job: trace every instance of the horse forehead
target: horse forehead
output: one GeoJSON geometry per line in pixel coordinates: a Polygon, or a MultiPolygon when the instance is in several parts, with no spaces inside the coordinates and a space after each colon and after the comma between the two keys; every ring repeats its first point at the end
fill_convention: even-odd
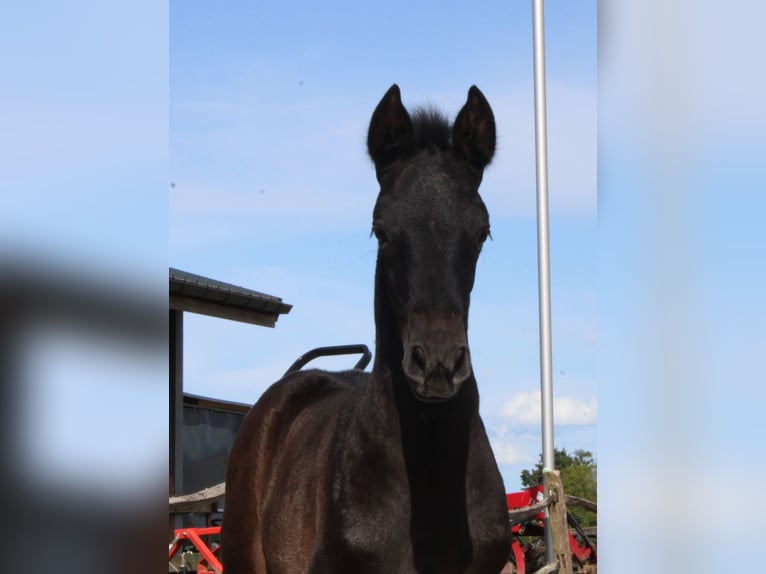
{"type": "Polygon", "coordinates": [[[425,161],[415,162],[404,167],[390,187],[382,191],[378,204],[380,215],[399,218],[403,223],[421,225],[427,221],[432,225],[445,224],[457,224],[477,216],[486,215],[486,210],[477,190],[478,184],[465,174],[445,161],[425,161]]]}

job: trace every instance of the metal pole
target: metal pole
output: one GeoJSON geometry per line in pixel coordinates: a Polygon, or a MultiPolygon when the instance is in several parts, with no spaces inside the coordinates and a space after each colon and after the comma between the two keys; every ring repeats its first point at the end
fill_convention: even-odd
{"type": "MultiPolygon", "coordinates": [[[[552,386],[551,316],[550,293],[548,209],[547,138],[546,113],[545,68],[544,16],[544,0],[533,0],[534,85],[535,89],[535,120],[538,252],[540,351],[542,434],[542,452],[543,472],[554,470],[553,413],[552,386]]],[[[550,564],[554,561],[554,553],[550,523],[546,509],[545,516],[545,534],[546,562],[550,564]]]]}

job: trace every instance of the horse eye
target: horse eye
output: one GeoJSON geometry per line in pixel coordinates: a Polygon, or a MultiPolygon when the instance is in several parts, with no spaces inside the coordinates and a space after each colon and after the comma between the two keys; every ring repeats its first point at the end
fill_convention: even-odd
{"type": "Polygon", "coordinates": [[[491,239],[490,227],[485,227],[487,228],[482,229],[480,233],[478,234],[477,239],[477,244],[482,245],[487,239],[489,236],[491,239]]]}
{"type": "Polygon", "coordinates": [[[372,231],[372,235],[373,233],[381,245],[388,242],[388,237],[384,231],[379,227],[373,225],[372,231]]]}

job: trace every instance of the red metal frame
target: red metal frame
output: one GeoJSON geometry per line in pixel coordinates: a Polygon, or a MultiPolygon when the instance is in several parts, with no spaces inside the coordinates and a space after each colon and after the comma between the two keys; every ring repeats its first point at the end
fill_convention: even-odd
{"type": "MultiPolygon", "coordinates": [[[[509,493],[506,494],[506,502],[509,510],[523,508],[531,505],[542,499],[543,495],[543,486],[539,485],[531,487],[519,492],[509,493]]],[[[521,525],[516,523],[511,530],[514,535],[512,543],[512,552],[516,567],[516,574],[526,574],[524,558],[524,551],[518,538],[521,531],[521,525]]],[[[590,559],[595,558],[593,551],[586,545],[580,545],[572,534],[569,532],[568,537],[571,554],[582,564],[590,559]]],[[[542,511],[531,519],[542,522],[544,515],[542,511]]]]}
{"type": "MultiPolygon", "coordinates": [[[[538,494],[542,496],[543,488],[540,484],[539,486],[531,487],[523,491],[506,494],[506,503],[509,510],[527,507],[538,501],[538,494]]],[[[511,529],[512,533],[515,534],[512,541],[512,552],[516,568],[516,574],[526,574],[524,551],[518,538],[521,528],[521,524],[514,524],[511,529]]],[[[543,520],[543,512],[541,512],[533,518],[539,520],[543,520]]]]}
{"type": "MultiPolygon", "coordinates": [[[[223,568],[216,555],[220,547],[211,550],[202,537],[220,534],[221,526],[200,528],[183,528],[174,530],[174,540],[169,546],[169,560],[173,557],[176,552],[182,548],[181,541],[186,540],[190,541],[200,554],[201,557],[197,565],[197,574],[222,574],[223,568]]],[[[540,485],[528,488],[523,491],[506,494],[506,502],[509,510],[527,507],[536,502],[543,493],[543,487],[540,485]]],[[[526,574],[524,558],[524,550],[518,538],[521,532],[521,524],[515,524],[511,530],[515,535],[512,542],[512,551],[516,567],[516,574],[526,574]]],[[[587,545],[581,546],[570,532],[569,537],[569,544],[572,554],[581,563],[594,557],[591,549],[587,545]]],[[[530,519],[536,521],[543,521],[543,511],[530,519]]]]}
{"type": "Polygon", "coordinates": [[[583,546],[580,545],[571,533],[569,535],[569,542],[570,550],[572,554],[581,564],[585,562],[590,559],[593,555],[593,551],[587,545],[583,546]]]}
{"type": "Polygon", "coordinates": [[[174,540],[169,546],[169,560],[182,547],[180,543],[184,540],[190,541],[201,555],[201,557],[197,564],[197,573],[200,574],[210,573],[215,574],[222,574],[223,568],[216,555],[220,547],[211,550],[206,542],[200,537],[220,534],[221,526],[213,526],[215,527],[195,528],[183,528],[174,530],[174,540]]]}

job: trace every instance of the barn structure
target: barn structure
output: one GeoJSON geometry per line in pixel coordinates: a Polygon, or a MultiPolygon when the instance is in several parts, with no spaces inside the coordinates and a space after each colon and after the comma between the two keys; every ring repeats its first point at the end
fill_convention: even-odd
{"type": "MultiPolygon", "coordinates": [[[[196,313],[273,328],[281,315],[289,313],[292,307],[277,297],[170,267],[169,275],[169,492],[171,496],[190,493],[224,482],[226,462],[237,431],[250,405],[225,401],[183,393],[183,319],[186,312],[196,313]]],[[[205,525],[220,512],[219,501],[213,501],[203,512],[178,514],[171,518],[171,528],[205,525]]]]}

